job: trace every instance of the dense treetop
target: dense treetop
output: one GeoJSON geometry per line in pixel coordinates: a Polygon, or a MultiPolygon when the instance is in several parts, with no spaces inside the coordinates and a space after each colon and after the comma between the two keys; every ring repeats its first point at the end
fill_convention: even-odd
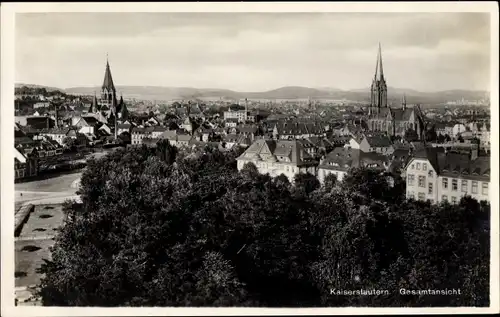
{"type": "Polygon", "coordinates": [[[340,182],[330,176],[322,187],[312,175],[298,175],[293,184],[283,175],[273,178],[258,173],[254,165],[248,164],[238,173],[234,162],[242,149],[226,152],[211,148],[180,152],[165,141],[155,148],[147,147],[120,149],[96,161],[90,161],[81,179],[81,205],[67,203],[65,207],[67,219],[56,240],[51,259],[41,267],[46,275],[42,281],[41,295],[44,305],[117,306],[263,306],[271,307],[336,306],[487,306],[489,301],[489,205],[465,197],[457,207],[446,204],[435,206],[428,203],[404,199],[404,182],[398,179],[393,182],[381,171],[356,169],[340,182]],[[451,296],[400,295],[399,288],[416,289],[461,289],[461,295],[451,296]],[[331,289],[389,289],[390,295],[370,296],[338,296],[329,294],[331,289]]]}

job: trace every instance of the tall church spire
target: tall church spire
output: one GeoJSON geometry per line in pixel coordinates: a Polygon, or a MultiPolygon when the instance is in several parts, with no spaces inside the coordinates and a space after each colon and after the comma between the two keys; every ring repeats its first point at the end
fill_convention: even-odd
{"type": "Polygon", "coordinates": [[[382,61],[381,45],[379,42],[378,50],[377,61],[375,75],[375,80],[378,81],[384,80],[383,66],[382,61]]]}
{"type": "Polygon", "coordinates": [[[403,94],[402,102],[402,106],[405,111],[406,109],[406,104],[407,106],[406,99],[406,94],[403,94]]]}
{"type": "Polygon", "coordinates": [[[384,108],[388,107],[387,98],[387,87],[386,82],[384,77],[382,60],[381,46],[379,42],[378,50],[376,66],[375,75],[372,82],[371,89],[371,106],[377,108],[377,112],[379,112],[380,108],[384,108]]]}
{"type": "Polygon", "coordinates": [[[107,89],[109,91],[115,91],[115,89],[111,73],[108,58],[106,60],[106,67],[104,79],[102,87],[103,89],[107,89]]]}

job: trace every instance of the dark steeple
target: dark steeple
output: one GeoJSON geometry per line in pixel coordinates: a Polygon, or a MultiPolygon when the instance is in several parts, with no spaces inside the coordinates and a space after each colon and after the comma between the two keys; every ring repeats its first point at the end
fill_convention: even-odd
{"type": "Polygon", "coordinates": [[[101,91],[101,107],[105,105],[109,109],[113,111],[117,110],[115,108],[117,105],[116,91],[111,74],[110,66],[107,58],[104,80],[101,91]]]}
{"type": "Polygon", "coordinates": [[[103,83],[102,88],[103,90],[106,89],[109,91],[115,91],[115,87],[113,81],[111,73],[108,59],[107,58],[105,74],[103,83]]]}
{"type": "Polygon", "coordinates": [[[375,75],[372,82],[371,89],[371,107],[376,107],[378,113],[380,108],[385,108],[388,106],[387,101],[387,87],[383,71],[382,59],[381,46],[379,42],[376,66],[375,75]]]}

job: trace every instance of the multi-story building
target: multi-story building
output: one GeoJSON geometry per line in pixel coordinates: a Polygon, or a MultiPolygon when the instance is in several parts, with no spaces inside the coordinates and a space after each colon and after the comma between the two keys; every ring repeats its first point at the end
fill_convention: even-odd
{"type": "Polygon", "coordinates": [[[26,177],[35,176],[38,174],[38,159],[37,152],[36,148],[32,147],[28,148],[16,147],[14,149],[14,159],[15,175],[15,179],[21,179],[26,177]]]}
{"type": "Polygon", "coordinates": [[[468,195],[480,201],[483,200],[489,201],[490,165],[490,157],[477,157],[477,149],[470,150],[469,153],[457,152],[452,150],[446,151],[441,148],[431,148],[427,147],[416,152],[405,168],[407,190],[406,197],[421,200],[429,200],[433,203],[439,203],[443,201],[448,201],[451,203],[457,203],[463,196],[468,195]]]}
{"type": "Polygon", "coordinates": [[[237,158],[237,166],[238,170],[242,169],[246,163],[250,162],[254,164],[260,173],[264,174],[268,174],[273,177],[283,174],[288,177],[292,183],[296,175],[300,173],[310,173],[315,175],[318,162],[306,152],[301,143],[295,140],[291,141],[279,140],[271,140],[259,139],[254,142],[241,156],[237,158]]]}
{"type": "Polygon", "coordinates": [[[389,165],[389,158],[381,154],[373,152],[364,152],[359,149],[355,149],[347,147],[336,147],[320,162],[318,169],[318,180],[323,184],[325,179],[329,174],[333,174],[336,176],[338,181],[341,181],[351,168],[357,168],[362,167],[388,169],[389,165]]]}
{"type": "Polygon", "coordinates": [[[323,126],[319,123],[310,121],[310,122],[295,120],[282,120],[284,121],[279,121],[274,125],[273,132],[273,138],[277,140],[279,139],[283,140],[302,139],[312,137],[322,137],[326,136],[326,132],[323,126]]]}
{"type": "Polygon", "coordinates": [[[385,136],[369,136],[363,135],[362,138],[352,138],[349,143],[344,146],[349,147],[354,149],[358,149],[364,152],[375,152],[380,154],[389,155],[394,152],[394,148],[392,143],[389,137],[385,136]]]}
{"type": "Polygon", "coordinates": [[[76,139],[77,135],[77,133],[76,129],[68,127],[67,127],[62,128],[42,129],[39,134],[39,135],[47,137],[55,141],[60,145],[64,145],[63,143],[65,138],[68,137],[75,139],[76,139]]]}

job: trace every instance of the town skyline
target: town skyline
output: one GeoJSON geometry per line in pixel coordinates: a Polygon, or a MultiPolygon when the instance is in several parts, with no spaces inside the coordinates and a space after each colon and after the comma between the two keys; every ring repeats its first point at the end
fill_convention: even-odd
{"type": "Polygon", "coordinates": [[[303,13],[299,14],[245,13],[230,14],[200,13],[132,13],[51,13],[47,14],[21,14],[16,20],[16,82],[61,88],[99,86],[107,54],[118,86],[190,87],[200,89],[225,89],[244,92],[267,91],[284,87],[333,88],[343,90],[357,90],[369,88],[375,66],[378,44],[381,44],[385,70],[388,86],[425,92],[434,92],[448,90],[489,90],[490,65],[489,20],[488,15],[473,13],[422,13],[418,14],[340,13],[303,13]],[[355,39],[345,39],[338,30],[353,30],[355,39]],[[42,42],[46,43],[43,50],[32,50],[42,42]],[[167,43],[158,42],[158,39],[168,39],[167,43]],[[323,35],[334,28],[337,32],[323,35]],[[137,50],[141,50],[142,58],[138,58],[137,50]],[[229,32],[227,25],[235,26],[229,32]]]}

